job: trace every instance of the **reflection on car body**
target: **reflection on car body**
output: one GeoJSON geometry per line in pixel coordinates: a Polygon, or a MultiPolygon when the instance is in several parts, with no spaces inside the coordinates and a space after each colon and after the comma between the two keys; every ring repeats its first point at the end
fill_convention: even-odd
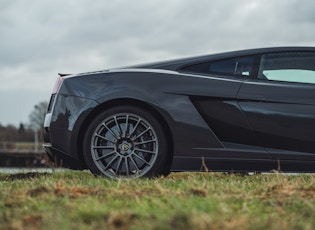
{"type": "Polygon", "coordinates": [[[278,168],[278,161],[281,165],[281,170],[291,172],[315,172],[315,47],[281,47],[246,50],[202,56],[95,72],[60,76],[53,91],[45,122],[45,149],[52,160],[62,160],[63,164],[74,169],[88,168],[94,173],[116,178],[166,175],[171,171],[199,171],[203,159],[210,171],[267,171],[278,168]]]}

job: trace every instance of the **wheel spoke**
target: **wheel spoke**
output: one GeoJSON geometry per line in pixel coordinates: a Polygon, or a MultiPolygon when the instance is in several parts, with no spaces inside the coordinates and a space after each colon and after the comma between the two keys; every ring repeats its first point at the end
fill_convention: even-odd
{"type": "Polygon", "coordinates": [[[151,164],[141,157],[134,153],[132,154],[135,156],[149,166],[151,166],[151,164]]]}
{"type": "Polygon", "coordinates": [[[119,135],[122,136],[122,131],[120,126],[117,120],[117,116],[114,116],[114,120],[117,127],[118,126],[119,131],[119,135]]]}
{"type": "Polygon", "coordinates": [[[107,141],[112,143],[115,144],[116,142],[116,137],[114,141],[107,138],[98,134],[95,134],[95,136],[107,141]]]}
{"type": "Polygon", "coordinates": [[[134,145],[139,145],[151,143],[156,142],[156,139],[151,139],[153,140],[150,140],[139,142],[134,143],[134,145]]]}
{"type": "Polygon", "coordinates": [[[121,162],[122,162],[122,157],[119,157],[119,159],[116,170],[116,175],[118,175],[119,170],[121,162]]]}
{"type": "Polygon", "coordinates": [[[91,148],[96,149],[115,149],[115,147],[113,146],[94,146],[91,148]]]}
{"type": "Polygon", "coordinates": [[[131,139],[134,140],[136,140],[137,139],[146,133],[150,130],[151,130],[151,128],[147,128],[147,129],[135,137],[131,139]]]}
{"type": "Polygon", "coordinates": [[[129,116],[127,113],[126,118],[126,126],[124,136],[126,137],[128,135],[129,131],[129,123],[128,122],[129,116]]]}
{"type": "Polygon", "coordinates": [[[102,159],[110,156],[114,154],[115,153],[117,152],[113,151],[109,153],[106,153],[106,154],[99,157],[94,160],[98,161],[102,159]]]}
{"type": "Polygon", "coordinates": [[[137,164],[136,164],[135,160],[131,157],[130,158],[131,161],[135,167],[137,172],[139,173],[140,171],[137,164]]]}
{"type": "Polygon", "coordinates": [[[118,158],[118,155],[116,155],[106,166],[103,170],[104,171],[105,171],[109,168],[108,167],[112,165],[114,161],[118,158]]]}
{"type": "Polygon", "coordinates": [[[141,152],[143,152],[151,154],[157,154],[155,153],[157,152],[153,151],[142,149],[135,148],[134,151],[141,152]]]}
{"type": "Polygon", "coordinates": [[[127,176],[129,176],[129,170],[128,161],[127,157],[125,157],[125,161],[126,169],[127,176]]]}
{"type": "Polygon", "coordinates": [[[119,137],[109,128],[108,127],[105,123],[101,124],[110,132],[115,139],[119,139],[119,137]]]}
{"type": "Polygon", "coordinates": [[[141,119],[139,118],[136,124],[133,129],[133,130],[130,134],[130,136],[132,136],[136,130],[138,126],[141,121],[141,119]]]}

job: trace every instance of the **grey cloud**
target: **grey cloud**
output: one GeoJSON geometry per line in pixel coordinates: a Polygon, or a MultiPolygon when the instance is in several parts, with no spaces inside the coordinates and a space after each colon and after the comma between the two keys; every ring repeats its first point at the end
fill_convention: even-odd
{"type": "Polygon", "coordinates": [[[98,1],[72,0],[67,1],[31,0],[0,1],[0,79],[1,83],[0,90],[27,90],[33,93],[49,94],[58,72],[72,73],[96,70],[139,63],[231,50],[270,46],[297,45],[304,45],[315,46],[315,13],[315,2],[311,0],[258,0],[254,1],[244,0],[228,0],[220,1],[198,0],[193,1],[185,0],[133,0],[98,1]]]}
{"type": "Polygon", "coordinates": [[[283,18],[284,18],[289,22],[294,24],[309,23],[315,23],[315,13],[314,15],[315,7],[315,3],[314,1],[300,0],[289,0],[287,4],[283,7],[278,9],[282,14],[283,18]]]}

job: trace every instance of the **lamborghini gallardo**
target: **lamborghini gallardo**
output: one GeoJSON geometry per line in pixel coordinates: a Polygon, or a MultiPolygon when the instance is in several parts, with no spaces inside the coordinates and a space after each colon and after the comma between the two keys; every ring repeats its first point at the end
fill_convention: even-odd
{"type": "Polygon", "coordinates": [[[228,52],[120,68],[114,68],[101,71],[76,74],[60,74],[52,93],[44,125],[44,148],[51,161],[73,169],[89,169],[92,173],[113,178],[125,178],[148,177],[167,175],[172,171],[197,171],[201,170],[227,172],[266,172],[276,169],[286,172],[315,172],[315,47],[274,47],[228,52]]]}

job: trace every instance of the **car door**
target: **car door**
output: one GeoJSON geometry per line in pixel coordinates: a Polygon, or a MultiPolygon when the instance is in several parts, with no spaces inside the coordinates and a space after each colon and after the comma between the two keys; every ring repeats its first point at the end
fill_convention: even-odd
{"type": "Polygon", "coordinates": [[[286,52],[282,53],[275,53],[262,55],[257,78],[247,80],[242,85],[237,96],[239,104],[255,134],[274,159],[287,160],[297,159],[302,160],[315,160],[315,53],[309,52],[286,52]]]}
{"type": "Polygon", "coordinates": [[[251,127],[240,107],[239,102],[236,96],[241,86],[247,79],[251,79],[254,74],[258,72],[257,67],[259,62],[259,56],[253,55],[251,56],[243,56],[211,61],[187,67],[183,71],[191,73],[205,74],[209,76],[208,81],[204,86],[206,90],[203,95],[192,97],[191,98],[195,106],[213,132],[224,146],[223,153],[218,154],[219,148],[212,152],[210,150],[206,155],[211,157],[222,156],[233,158],[262,159],[270,159],[269,155],[263,146],[260,139],[255,136],[251,127]],[[213,94],[220,91],[220,94],[213,94]]]}

